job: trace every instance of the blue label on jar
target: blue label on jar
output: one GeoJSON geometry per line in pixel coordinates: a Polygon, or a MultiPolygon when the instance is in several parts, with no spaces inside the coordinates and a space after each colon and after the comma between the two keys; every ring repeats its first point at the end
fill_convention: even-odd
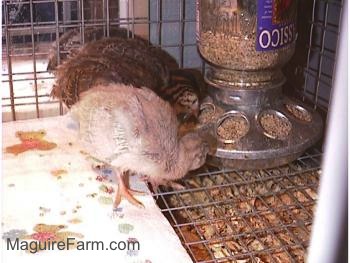
{"type": "Polygon", "coordinates": [[[258,4],[257,9],[257,28],[256,51],[266,51],[279,49],[284,47],[294,42],[296,38],[296,24],[297,0],[257,0],[258,4]]]}

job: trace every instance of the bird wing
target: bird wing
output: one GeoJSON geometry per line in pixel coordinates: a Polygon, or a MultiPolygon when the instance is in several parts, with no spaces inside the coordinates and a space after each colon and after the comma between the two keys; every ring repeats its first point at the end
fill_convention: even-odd
{"type": "Polygon", "coordinates": [[[130,128],[128,124],[124,119],[128,116],[123,116],[123,112],[120,111],[124,105],[114,105],[113,96],[110,92],[97,91],[93,89],[84,93],[82,99],[74,106],[72,108],[73,115],[78,117],[80,124],[80,134],[82,143],[93,156],[108,162],[129,151],[129,141],[130,139],[128,133],[130,128]]]}
{"type": "MultiPolygon", "coordinates": [[[[81,53],[87,55],[94,54],[98,54],[102,56],[108,57],[114,60],[120,60],[120,58],[126,59],[130,60],[130,63],[136,64],[143,67],[147,70],[148,74],[150,74],[159,82],[157,86],[161,87],[167,84],[169,79],[169,73],[168,68],[164,61],[165,55],[161,56],[157,53],[153,51],[158,49],[157,48],[148,46],[146,41],[139,38],[131,39],[127,39],[115,37],[111,38],[106,38],[95,42],[89,43],[81,50],[81,53]]],[[[162,52],[166,53],[165,51],[162,52]]]]}
{"type": "Polygon", "coordinates": [[[132,117],[134,126],[134,135],[142,138],[141,142],[142,154],[153,161],[164,167],[162,168],[170,169],[171,162],[177,160],[173,155],[177,153],[177,119],[175,114],[169,103],[166,102],[159,97],[152,91],[145,88],[134,90],[135,96],[130,102],[130,107],[129,112],[132,117]]]}
{"type": "MultiPolygon", "coordinates": [[[[59,55],[60,59],[60,63],[69,57],[71,57],[77,54],[79,49],[80,41],[82,41],[82,32],[77,29],[72,29],[67,31],[59,37],[58,43],[60,48],[60,53],[59,55]],[[69,52],[67,54],[61,51],[69,52]]],[[[94,27],[90,28],[85,28],[84,33],[84,37],[85,43],[96,41],[104,38],[104,32],[103,28],[97,28],[94,27]]],[[[58,65],[57,54],[57,43],[58,42],[54,41],[49,51],[48,62],[47,71],[55,71],[58,65]]],[[[124,28],[118,28],[112,27],[109,31],[111,37],[127,38],[132,35],[132,32],[124,28]]],[[[136,35],[133,36],[141,42],[142,44],[142,40],[146,45],[149,42],[136,35]]]]}
{"type": "MultiPolygon", "coordinates": [[[[95,152],[96,157],[112,161],[117,159],[121,154],[128,153],[128,156],[137,156],[150,160],[158,167],[164,170],[171,169],[177,159],[177,144],[178,140],[177,135],[177,120],[174,112],[169,103],[162,100],[152,91],[146,88],[137,89],[132,86],[128,86],[117,84],[112,84],[107,86],[103,85],[97,86],[83,93],[79,102],[72,107],[72,114],[79,117],[81,135],[85,142],[92,147],[90,152],[95,152]]],[[[126,159],[129,161],[136,161],[133,159],[126,159]]]]}
{"type": "Polygon", "coordinates": [[[56,81],[53,89],[51,95],[62,99],[65,104],[69,107],[79,100],[80,93],[81,93],[89,89],[97,83],[118,83],[131,84],[134,86],[139,87],[147,85],[151,88],[157,87],[157,78],[148,71],[145,67],[126,57],[121,57],[118,59],[112,59],[108,56],[97,56],[97,54],[87,56],[83,54],[78,55],[68,59],[61,65],[57,68],[56,75],[56,81]]]}

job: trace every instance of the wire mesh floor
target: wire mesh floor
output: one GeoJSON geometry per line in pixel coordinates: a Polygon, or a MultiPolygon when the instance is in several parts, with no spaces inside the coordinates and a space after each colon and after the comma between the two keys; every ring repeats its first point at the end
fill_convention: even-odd
{"type": "Polygon", "coordinates": [[[321,153],[313,149],[291,164],[273,169],[250,171],[222,170],[206,167],[203,172],[190,175],[181,182],[186,188],[185,190],[173,191],[168,191],[164,188],[154,195],[161,209],[179,236],[184,246],[188,251],[194,262],[235,262],[239,263],[254,262],[305,262],[305,257],[310,235],[314,209],[317,197],[317,191],[319,180],[321,157],[321,153]]]}

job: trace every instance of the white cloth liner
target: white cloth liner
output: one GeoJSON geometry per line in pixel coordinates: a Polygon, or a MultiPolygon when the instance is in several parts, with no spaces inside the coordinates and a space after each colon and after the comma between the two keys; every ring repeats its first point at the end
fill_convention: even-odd
{"type": "Polygon", "coordinates": [[[58,117],[3,123],[3,184],[2,194],[3,200],[2,223],[3,235],[14,229],[24,230],[29,234],[34,233],[33,228],[36,224],[66,225],[67,228],[61,231],[68,231],[82,234],[84,237],[77,240],[88,241],[103,241],[106,247],[110,241],[125,241],[129,238],[136,238],[140,244],[140,250],[136,252],[121,250],[113,251],[109,250],[87,251],[69,250],[61,251],[57,249],[49,251],[43,251],[33,254],[24,251],[6,250],[6,241],[2,241],[3,249],[1,262],[7,263],[18,262],[60,262],[78,260],[82,262],[93,262],[93,260],[111,260],[115,262],[151,263],[162,262],[186,263],[192,261],[172,228],[155,203],[145,184],[136,177],[131,177],[131,187],[149,193],[144,196],[135,196],[145,205],[145,209],[138,208],[123,200],[120,206],[120,211],[113,213],[112,204],[104,204],[100,202],[100,198],[114,199],[114,193],[110,194],[103,191],[102,185],[117,187],[114,182],[109,182],[109,178],[103,182],[96,180],[98,176],[97,172],[92,170],[91,163],[84,154],[80,153],[77,129],[68,115],[58,117]],[[32,150],[16,155],[5,152],[5,147],[20,143],[20,139],[15,136],[16,131],[35,131],[42,129],[46,131],[45,140],[56,143],[57,147],[48,151],[32,150]],[[134,228],[127,234],[120,230],[127,223],[134,228]],[[62,174],[60,178],[51,174],[55,170],[65,170],[67,174],[62,174]],[[93,192],[98,195],[92,197],[93,192]]]}

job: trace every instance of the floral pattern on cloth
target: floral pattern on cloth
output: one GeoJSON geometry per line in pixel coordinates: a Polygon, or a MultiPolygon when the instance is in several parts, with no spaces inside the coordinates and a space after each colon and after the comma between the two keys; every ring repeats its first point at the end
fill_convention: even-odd
{"type": "Polygon", "coordinates": [[[33,229],[35,233],[25,235],[21,237],[21,239],[26,240],[34,240],[39,242],[43,244],[38,247],[40,249],[36,252],[39,252],[45,249],[41,249],[41,248],[45,248],[50,245],[48,243],[52,242],[53,241],[66,243],[65,244],[66,249],[68,246],[68,238],[74,238],[71,243],[71,247],[69,244],[69,249],[74,248],[76,248],[78,242],[74,239],[77,238],[81,238],[85,237],[82,234],[68,231],[61,231],[67,228],[67,226],[65,225],[56,225],[40,224],[36,224],[33,229]]]}
{"type": "Polygon", "coordinates": [[[11,239],[9,240],[13,241],[17,239],[23,239],[21,238],[28,234],[27,233],[24,229],[12,229],[8,231],[3,233],[2,235],[2,239],[4,240],[11,239]]]}
{"type": "Polygon", "coordinates": [[[122,223],[124,224],[119,224],[118,227],[119,232],[125,234],[129,234],[134,228],[134,226],[130,224],[126,223],[122,223]]]}
{"type": "Polygon", "coordinates": [[[138,256],[139,252],[139,245],[138,247],[139,242],[136,238],[130,237],[131,238],[127,238],[129,239],[127,240],[129,244],[133,244],[133,246],[130,246],[128,250],[127,251],[127,255],[131,257],[136,256],[138,256]]]}
{"type": "Polygon", "coordinates": [[[51,175],[57,178],[57,179],[61,179],[62,177],[63,176],[68,174],[67,170],[63,169],[56,169],[51,171],[50,170],[51,175]]]}
{"type": "Polygon", "coordinates": [[[21,143],[10,146],[5,149],[6,153],[11,153],[15,155],[17,155],[25,152],[31,150],[38,150],[47,151],[55,148],[57,145],[56,143],[50,142],[43,139],[46,134],[46,130],[39,130],[37,131],[17,131],[16,133],[16,137],[20,138],[21,143]]]}
{"type": "Polygon", "coordinates": [[[113,204],[113,194],[115,191],[115,185],[114,181],[115,175],[112,168],[106,164],[100,164],[96,165],[92,165],[92,170],[97,174],[95,178],[95,181],[99,184],[98,188],[99,192],[99,195],[97,199],[100,204],[105,205],[109,205],[113,204]]]}
{"type": "MultiPolygon", "coordinates": [[[[174,253],[174,257],[168,262],[191,262],[176,235],[155,204],[151,195],[145,196],[143,202],[147,205],[147,209],[138,210],[126,201],[116,208],[112,205],[117,188],[116,177],[112,167],[92,158],[86,153],[82,151],[78,142],[79,136],[76,130],[66,128],[69,119],[66,115],[60,117],[37,119],[7,123],[3,123],[4,158],[3,175],[5,204],[2,219],[3,232],[1,241],[6,246],[5,242],[19,240],[20,249],[4,249],[4,263],[21,262],[31,263],[58,262],[70,261],[71,257],[83,261],[88,256],[89,262],[97,261],[101,258],[109,258],[116,262],[135,263],[152,263],[163,262],[164,256],[170,253],[174,253]],[[111,241],[122,242],[140,242],[140,249],[129,247],[115,251],[111,249],[82,252],[81,246],[92,241],[102,241],[107,248],[111,241]],[[69,251],[58,251],[57,243],[62,242],[66,244],[68,237],[70,243],[74,240],[76,246],[69,245],[69,251]],[[38,244],[38,250],[32,255],[31,249],[20,246],[26,243],[33,243],[38,244]],[[159,253],[159,244],[164,244],[164,249],[159,253]],[[49,246],[53,249],[39,249],[49,246]],[[153,228],[156,223],[157,227],[153,228]]],[[[135,176],[131,178],[131,186],[143,191],[148,191],[147,186],[135,176]]]]}

